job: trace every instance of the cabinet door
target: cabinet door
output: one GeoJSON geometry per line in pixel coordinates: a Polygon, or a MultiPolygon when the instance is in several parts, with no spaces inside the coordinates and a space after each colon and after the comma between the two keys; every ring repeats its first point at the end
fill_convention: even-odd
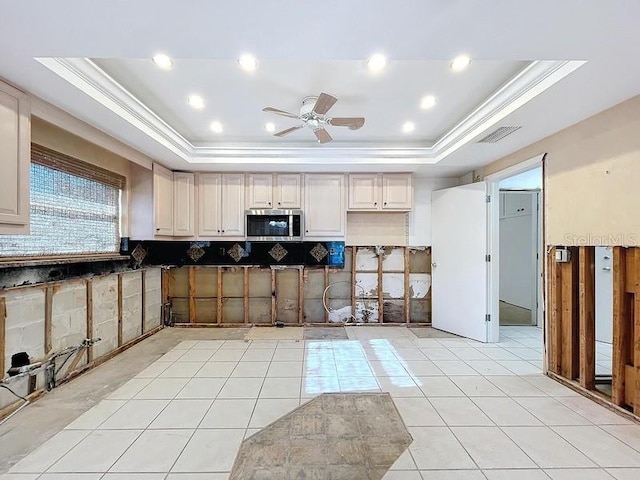
{"type": "Polygon", "coordinates": [[[174,199],[173,226],[173,232],[174,236],[194,236],[194,230],[194,173],[174,172],[173,175],[174,199]]]}
{"type": "Polygon", "coordinates": [[[534,193],[530,192],[504,192],[504,216],[506,217],[526,215],[532,214],[533,197],[534,193]]]}
{"type": "Polygon", "coordinates": [[[379,194],[378,175],[374,174],[354,174],[349,176],[349,210],[377,210],[380,208],[379,201],[379,194]]]}
{"type": "Polygon", "coordinates": [[[0,83],[0,161],[2,165],[2,173],[0,177],[0,233],[17,234],[29,234],[29,204],[30,140],[30,107],[27,95],[7,85],[0,83]]]}
{"type": "Polygon", "coordinates": [[[223,174],[222,179],[221,219],[221,234],[225,236],[244,236],[244,203],[245,187],[243,174],[223,174]]]}
{"type": "Polygon", "coordinates": [[[220,205],[221,201],[221,174],[200,173],[198,176],[198,236],[217,236],[221,235],[220,205]]]}
{"type": "Polygon", "coordinates": [[[153,188],[154,210],[154,223],[155,235],[173,235],[173,172],[168,169],[157,164],[153,164],[153,188]]]}
{"type": "Polygon", "coordinates": [[[279,174],[276,178],[276,208],[285,209],[301,209],[301,178],[299,174],[279,174]]]}
{"type": "Polygon", "coordinates": [[[411,174],[383,174],[383,203],[382,208],[392,210],[411,210],[413,203],[413,196],[412,179],[411,174]]]}
{"type": "Polygon", "coordinates": [[[272,174],[250,174],[248,177],[248,209],[269,209],[274,208],[272,195],[273,189],[272,178],[272,174]]]}
{"type": "Polygon", "coordinates": [[[343,237],[345,233],[345,195],[344,190],[345,176],[338,174],[306,174],[305,179],[305,237],[343,237]]]}

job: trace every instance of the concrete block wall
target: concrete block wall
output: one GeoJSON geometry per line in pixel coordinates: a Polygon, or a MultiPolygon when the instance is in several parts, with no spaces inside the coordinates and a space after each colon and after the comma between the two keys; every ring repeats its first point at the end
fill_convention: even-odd
{"type": "Polygon", "coordinates": [[[118,347],[118,279],[116,275],[110,275],[96,278],[91,281],[92,295],[92,305],[93,327],[92,338],[101,338],[101,341],[93,347],[93,354],[95,359],[113,350],[118,347]]]}
{"type": "Polygon", "coordinates": [[[142,331],[142,271],[128,272],[121,275],[122,293],[122,341],[125,343],[141,335],[142,331]]]}
{"type": "MultiPolygon", "coordinates": [[[[87,337],[101,337],[101,341],[93,346],[93,357],[94,361],[142,335],[143,294],[142,289],[144,274],[145,333],[161,325],[161,268],[149,269],[84,278],[79,278],[53,283],[0,291],[0,295],[4,300],[6,312],[4,345],[0,345],[0,351],[4,354],[6,369],[10,367],[12,355],[25,350],[34,362],[45,358],[45,334],[47,321],[50,322],[51,351],[56,352],[68,346],[80,344],[87,337]],[[92,332],[87,333],[88,294],[90,290],[91,296],[92,332]],[[47,290],[51,293],[51,307],[49,320],[46,306],[47,290]],[[122,337],[119,342],[119,328],[122,327],[122,337]],[[119,287],[118,276],[121,276],[121,291],[119,287]],[[119,289],[122,295],[119,303],[119,289]]],[[[11,388],[24,397],[28,392],[28,379],[24,377],[10,383],[11,388]]],[[[0,389],[0,410],[16,402],[17,398],[4,389],[0,389]]],[[[73,359],[69,359],[58,378],[63,378],[73,359]]],[[[43,374],[37,376],[37,389],[44,386],[43,374]]],[[[76,365],[76,369],[87,363],[87,355],[83,354],[81,361],[76,365]]],[[[0,377],[6,377],[6,372],[0,372],[0,377]]],[[[58,360],[59,366],[65,357],[58,360]]]]}
{"type": "Polygon", "coordinates": [[[145,271],[145,278],[144,282],[145,288],[145,293],[144,297],[145,303],[144,331],[147,332],[161,325],[162,284],[161,286],[162,276],[162,268],[153,268],[145,271]]]}

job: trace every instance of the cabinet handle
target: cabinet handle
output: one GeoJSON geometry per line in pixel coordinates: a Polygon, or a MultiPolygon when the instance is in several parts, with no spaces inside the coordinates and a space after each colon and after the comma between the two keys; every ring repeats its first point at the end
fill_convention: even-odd
{"type": "Polygon", "coordinates": [[[281,205],[281,202],[278,202],[278,205],[281,205]]]}
{"type": "Polygon", "coordinates": [[[157,233],[159,230],[160,232],[160,228],[156,228],[157,233]]]}
{"type": "Polygon", "coordinates": [[[222,233],[225,233],[225,230],[222,230],[222,233]]]}
{"type": "Polygon", "coordinates": [[[377,206],[377,202],[374,202],[374,206],[377,206]]]}
{"type": "Polygon", "coordinates": [[[305,230],[305,233],[309,233],[309,231],[307,230],[305,230]]]}
{"type": "Polygon", "coordinates": [[[220,233],[220,230],[217,230],[217,233],[220,233]]]}
{"type": "Polygon", "coordinates": [[[387,204],[387,202],[384,202],[383,206],[386,206],[387,204]]]}
{"type": "Polygon", "coordinates": [[[271,207],[271,202],[269,202],[268,203],[271,207]]]}

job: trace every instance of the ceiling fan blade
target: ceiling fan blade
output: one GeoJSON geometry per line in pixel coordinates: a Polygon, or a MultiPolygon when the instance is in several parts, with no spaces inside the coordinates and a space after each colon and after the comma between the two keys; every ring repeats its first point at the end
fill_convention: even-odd
{"type": "Polygon", "coordinates": [[[323,144],[329,142],[333,139],[332,138],[326,129],[322,128],[321,128],[314,130],[314,134],[315,134],[317,138],[319,143],[323,144]]]}
{"type": "Polygon", "coordinates": [[[365,123],[365,119],[361,117],[342,117],[340,118],[331,118],[329,122],[331,126],[345,126],[352,130],[356,130],[362,127],[365,123]]]}
{"type": "Polygon", "coordinates": [[[262,110],[265,112],[274,113],[280,115],[291,118],[298,118],[298,115],[288,112],[271,107],[267,107],[262,110]]]}
{"type": "Polygon", "coordinates": [[[295,126],[285,130],[275,133],[274,132],[274,136],[282,137],[291,133],[301,128],[303,128],[304,125],[298,125],[300,126],[295,126]]]}
{"type": "Polygon", "coordinates": [[[321,115],[326,113],[337,101],[337,98],[325,93],[321,93],[318,98],[313,108],[313,112],[321,115]]]}

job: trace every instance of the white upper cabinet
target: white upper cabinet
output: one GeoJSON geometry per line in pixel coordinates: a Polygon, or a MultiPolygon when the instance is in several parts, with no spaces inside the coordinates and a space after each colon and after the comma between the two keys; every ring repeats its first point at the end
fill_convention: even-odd
{"type": "Polygon", "coordinates": [[[349,210],[372,211],[388,210],[397,211],[410,211],[413,206],[413,191],[411,174],[350,174],[349,179],[349,210]]]}
{"type": "Polygon", "coordinates": [[[375,210],[379,209],[379,179],[377,174],[351,174],[349,177],[349,210],[375,210]]]}
{"type": "Polygon", "coordinates": [[[305,181],[305,237],[331,237],[335,238],[344,237],[345,233],[345,176],[341,174],[305,174],[305,181]]]}
{"type": "Polygon", "coordinates": [[[29,234],[29,200],[30,142],[30,103],[27,95],[20,91],[10,86],[0,82],[0,159],[2,166],[2,175],[0,175],[0,234],[29,234]]]}
{"type": "Polygon", "coordinates": [[[301,209],[301,178],[300,174],[276,174],[275,197],[275,208],[282,209],[301,209]]]}
{"type": "Polygon", "coordinates": [[[301,206],[301,183],[299,174],[249,174],[247,177],[247,207],[250,209],[299,209],[301,206]]]}
{"type": "Polygon", "coordinates": [[[533,204],[534,192],[529,192],[506,191],[501,194],[501,199],[503,203],[502,208],[503,216],[506,217],[529,215],[533,214],[533,204]]]}
{"type": "Polygon", "coordinates": [[[154,221],[155,235],[164,236],[173,236],[173,217],[174,213],[173,200],[174,191],[173,182],[173,172],[170,170],[158,164],[153,164],[153,201],[154,221]]]}
{"type": "Polygon", "coordinates": [[[413,193],[412,178],[411,174],[382,174],[382,210],[411,210],[413,206],[413,193]]]}
{"type": "Polygon", "coordinates": [[[244,237],[244,203],[245,191],[244,174],[221,174],[199,173],[198,178],[198,235],[202,237],[222,236],[237,237],[244,237]]]}
{"type": "Polygon", "coordinates": [[[195,173],[179,172],[173,172],[173,236],[195,236],[194,222],[195,216],[194,209],[195,205],[194,182],[195,173]]]}
{"type": "Polygon", "coordinates": [[[248,204],[248,209],[273,209],[273,174],[250,174],[247,176],[248,204]]]}

